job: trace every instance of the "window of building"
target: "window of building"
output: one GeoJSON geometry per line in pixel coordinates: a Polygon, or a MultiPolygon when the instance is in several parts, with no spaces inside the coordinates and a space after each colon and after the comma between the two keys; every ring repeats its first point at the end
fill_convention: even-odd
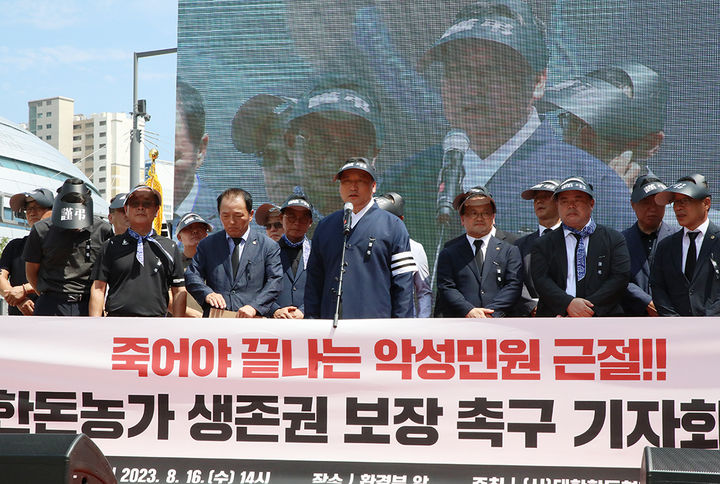
{"type": "Polygon", "coordinates": [[[52,101],[50,100],[46,100],[45,104],[49,106],[50,105],[52,105],[52,101]]]}
{"type": "Polygon", "coordinates": [[[73,150],[73,152],[80,152],[81,150],[81,148],[79,147],[74,147],[73,150]]]}
{"type": "Polygon", "coordinates": [[[105,183],[106,179],[105,177],[101,177],[103,178],[99,178],[99,183],[105,183]]]}
{"type": "Polygon", "coordinates": [[[81,140],[82,138],[82,136],[80,135],[75,135],[77,136],[73,136],[73,141],[81,140]]]}
{"type": "Polygon", "coordinates": [[[43,114],[41,113],[37,113],[37,118],[42,118],[43,116],[43,114]]]}
{"type": "Polygon", "coordinates": [[[84,126],[87,128],[92,128],[93,126],[93,124],[92,123],[88,123],[84,126]]]}
{"type": "Polygon", "coordinates": [[[47,135],[45,139],[47,140],[51,140],[51,135],[47,135]]]}
{"type": "Polygon", "coordinates": [[[94,137],[93,133],[87,133],[86,136],[86,138],[92,138],[94,137]]]}
{"type": "Polygon", "coordinates": [[[99,155],[99,159],[101,160],[105,160],[106,159],[106,155],[99,155]]]}
{"type": "Polygon", "coordinates": [[[51,124],[47,124],[46,127],[47,129],[51,129],[52,125],[51,124]]]}
{"type": "MultiPolygon", "coordinates": [[[[99,168],[99,171],[106,171],[106,167],[105,165],[101,165],[99,168]]],[[[101,155],[101,159],[105,159],[102,157],[101,155]]]]}
{"type": "Polygon", "coordinates": [[[75,130],[79,130],[81,127],[81,125],[77,124],[75,125],[73,125],[73,129],[75,130]]]}
{"type": "Polygon", "coordinates": [[[73,158],[73,163],[78,163],[80,160],[80,158],[73,158]]]}
{"type": "Polygon", "coordinates": [[[106,121],[100,121],[99,124],[99,126],[106,126],[106,121]]]}
{"type": "Polygon", "coordinates": [[[46,117],[50,117],[52,116],[52,112],[46,112],[46,117]]]}
{"type": "Polygon", "coordinates": [[[99,148],[103,148],[107,146],[106,145],[105,143],[101,143],[100,145],[99,143],[99,148]]]}
{"type": "Polygon", "coordinates": [[[106,132],[100,132],[99,135],[101,137],[106,137],[106,132]]]}

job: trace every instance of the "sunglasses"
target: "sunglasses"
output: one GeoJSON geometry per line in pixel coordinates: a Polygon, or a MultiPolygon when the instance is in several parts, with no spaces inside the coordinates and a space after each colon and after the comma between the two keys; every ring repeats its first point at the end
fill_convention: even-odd
{"type": "Polygon", "coordinates": [[[283,226],[281,222],[275,222],[273,223],[269,223],[264,225],[264,226],[266,230],[277,229],[282,229],[283,226]]]}

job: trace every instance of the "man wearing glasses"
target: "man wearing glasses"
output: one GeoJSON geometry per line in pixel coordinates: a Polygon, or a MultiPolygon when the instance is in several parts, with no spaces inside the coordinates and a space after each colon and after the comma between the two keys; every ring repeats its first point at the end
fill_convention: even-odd
{"type": "Polygon", "coordinates": [[[255,220],[258,225],[265,228],[266,234],[267,236],[276,242],[278,242],[284,233],[281,210],[279,206],[269,203],[263,203],[255,212],[255,220]]]}
{"type": "Polygon", "coordinates": [[[454,201],[453,206],[459,213],[462,225],[466,233],[448,242],[440,253],[438,259],[438,291],[436,313],[437,317],[474,318],[503,317],[513,310],[521,295],[523,284],[522,262],[519,248],[494,236],[494,225],[496,206],[492,196],[485,187],[477,186],[458,196],[454,201]]]}

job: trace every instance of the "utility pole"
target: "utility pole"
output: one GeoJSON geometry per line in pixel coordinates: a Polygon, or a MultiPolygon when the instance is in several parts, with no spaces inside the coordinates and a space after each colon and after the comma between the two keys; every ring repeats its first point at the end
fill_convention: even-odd
{"type": "Polygon", "coordinates": [[[138,128],[137,118],[142,117],[147,122],[150,118],[146,111],[146,104],[145,100],[138,101],[138,58],[177,53],[177,48],[159,50],[140,52],[134,52],[133,77],[133,109],[132,113],[133,127],[131,135],[130,158],[130,186],[128,191],[141,183],[139,174],[142,165],[143,157],[141,150],[142,133],[138,128]]]}

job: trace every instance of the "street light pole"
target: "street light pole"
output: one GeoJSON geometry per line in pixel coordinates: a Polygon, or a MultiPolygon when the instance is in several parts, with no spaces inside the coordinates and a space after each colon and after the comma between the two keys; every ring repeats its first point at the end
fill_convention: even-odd
{"type": "Polygon", "coordinates": [[[134,52],[133,67],[133,105],[132,115],[133,127],[131,135],[130,158],[130,187],[128,187],[128,191],[141,183],[139,174],[141,167],[141,161],[143,158],[141,150],[141,140],[142,134],[138,127],[137,117],[142,116],[147,120],[149,120],[147,113],[139,112],[138,105],[138,59],[142,57],[146,57],[177,53],[177,48],[170,48],[168,49],[140,52],[134,52]]]}

